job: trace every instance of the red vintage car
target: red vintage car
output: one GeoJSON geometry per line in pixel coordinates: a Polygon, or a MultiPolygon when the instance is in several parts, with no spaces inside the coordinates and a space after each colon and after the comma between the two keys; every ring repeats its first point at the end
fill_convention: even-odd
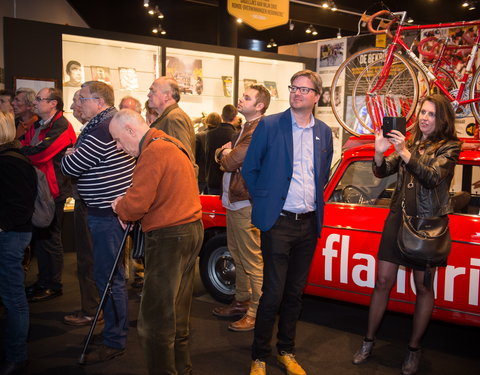
{"type": "MultiPolygon", "coordinates": [[[[368,305],[375,280],[376,264],[376,254],[397,175],[382,179],[373,176],[371,165],[374,149],[370,139],[360,139],[360,143],[371,142],[345,150],[340,161],[333,166],[324,197],[326,202],[324,224],[321,237],[318,242],[304,293],[360,304],[368,305]]],[[[451,188],[454,213],[450,215],[450,225],[453,244],[447,267],[438,269],[434,284],[436,300],[432,318],[458,324],[480,326],[480,173],[480,141],[465,140],[451,188]]],[[[225,211],[218,196],[202,196],[205,241],[200,260],[201,277],[208,291],[219,301],[227,302],[233,297],[235,285],[235,265],[228,251],[225,230],[226,220],[225,211]]],[[[411,271],[400,266],[396,283],[390,297],[389,310],[406,313],[414,313],[415,289],[411,271]]]]}

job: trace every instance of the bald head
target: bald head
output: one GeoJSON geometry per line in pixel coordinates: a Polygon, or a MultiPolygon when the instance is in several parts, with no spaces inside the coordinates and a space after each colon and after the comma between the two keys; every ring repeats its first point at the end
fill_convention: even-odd
{"type": "Polygon", "coordinates": [[[112,119],[109,126],[109,130],[112,137],[116,142],[118,150],[122,150],[133,157],[138,157],[140,152],[139,147],[140,142],[145,134],[147,133],[150,128],[140,114],[130,109],[123,109],[116,113],[112,119]]]}
{"type": "Polygon", "coordinates": [[[122,99],[119,105],[119,109],[130,109],[136,111],[137,113],[141,113],[142,109],[142,107],[140,101],[135,98],[131,96],[127,96],[123,98],[122,99]]]}
{"type": "Polygon", "coordinates": [[[169,106],[179,102],[180,98],[180,92],[179,87],[175,79],[168,77],[164,76],[155,80],[150,87],[148,96],[149,100],[148,102],[150,107],[157,111],[159,115],[169,106]]]}

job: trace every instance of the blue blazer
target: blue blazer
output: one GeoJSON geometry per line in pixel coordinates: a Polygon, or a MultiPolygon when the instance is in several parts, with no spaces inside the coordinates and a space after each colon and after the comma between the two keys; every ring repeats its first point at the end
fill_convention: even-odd
{"type": "MultiPolygon", "coordinates": [[[[254,133],[243,164],[242,173],[252,200],[252,223],[262,231],[267,231],[275,224],[284,206],[293,172],[293,150],[292,119],[290,109],[285,112],[265,117],[261,120],[254,133]]],[[[323,220],[324,203],[323,194],[323,189],[328,179],[333,153],[333,145],[331,128],[316,118],[313,129],[314,145],[314,166],[316,190],[317,224],[317,235],[320,236],[323,220]]]]}

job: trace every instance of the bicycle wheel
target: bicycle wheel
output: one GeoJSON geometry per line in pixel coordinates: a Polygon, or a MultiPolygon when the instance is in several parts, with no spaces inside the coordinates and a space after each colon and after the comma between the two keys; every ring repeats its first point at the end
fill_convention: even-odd
{"type": "MultiPolygon", "coordinates": [[[[353,97],[352,104],[355,115],[362,127],[368,129],[372,132],[376,128],[380,128],[382,124],[382,120],[384,116],[390,116],[394,117],[401,116],[406,118],[407,124],[412,125],[409,121],[415,113],[415,109],[419,99],[418,68],[414,69],[405,58],[397,54],[394,54],[391,66],[385,77],[382,70],[385,62],[383,58],[368,65],[361,73],[358,77],[354,85],[352,97],[353,97]],[[383,82],[383,84],[378,85],[379,82],[383,82]]],[[[428,84],[425,79],[427,87],[425,92],[428,92],[428,84]]]]}
{"type": "Polygon", "coordinates": [[[350,133],[356,136],[363,134],[371,134],[370,130],[364,128],[358,121],[353,110],[352,103],[352,95],[355,82],[363,70],[371,63],[384,57],[384,50],[379,48],[371,48],[356,53],[345,60],[340,66],[334,76],[331,87],[331,106],[333,114],[341,126],[350,133]]]}
{"type": "Polygon", "coordinates": [[[478,69],[475,74],[470,85],[470,99],[479,99],[476,101],[471,103],[471,109],[477,123],[480,123],[480,69],[478,69]]]}

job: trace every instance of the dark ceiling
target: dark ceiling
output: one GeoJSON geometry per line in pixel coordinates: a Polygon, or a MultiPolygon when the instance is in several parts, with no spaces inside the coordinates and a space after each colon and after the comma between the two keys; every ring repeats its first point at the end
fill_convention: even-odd
{"type": "MultiPolygon", "coordinates": [[[[251,40],[260,40],[261,49],[266,50],[266,44],[272,38],[280,45],[294,44],[317,39],[335,38],[340,27],[343,36],[356,34],[359,16],[309,6],[302,3],[321,4],[320,0],[290,1],[290,16],[295,26],[293,30],[289,30],[288,24],[259,32],[245,24],[237,25],[234,18],[226,12],[226,0],[150,0],[151,5],[157,5],[165,17],[160,23],[167,32],[164,38],[191,42],[247,48],[252,48],[251,40]],[[306,34],[305,30],[309,24],[313,24],[319,32],[317,36],[306,34]]],[[[90,27],[97,29],[152,36],[152,29],[159,24],[151,15],[147,14],[146,9],[143,5],[144,0],[97,0],[94,5],[87,0],[67,0],[90,27]]],[[[367,9],[369,14],[387,7],[393,11],[407,11],[408,15],[414,19],[415,24],[424,24],[478,19],[478,10],[471,11],[461,7],[462,0],[386,0],[382,2],[375,2],[371,0],[334,0],[339,9],[362,14],[367,9]]],[[[475,2],[480,10],[479,1],[475,2]]]]}

